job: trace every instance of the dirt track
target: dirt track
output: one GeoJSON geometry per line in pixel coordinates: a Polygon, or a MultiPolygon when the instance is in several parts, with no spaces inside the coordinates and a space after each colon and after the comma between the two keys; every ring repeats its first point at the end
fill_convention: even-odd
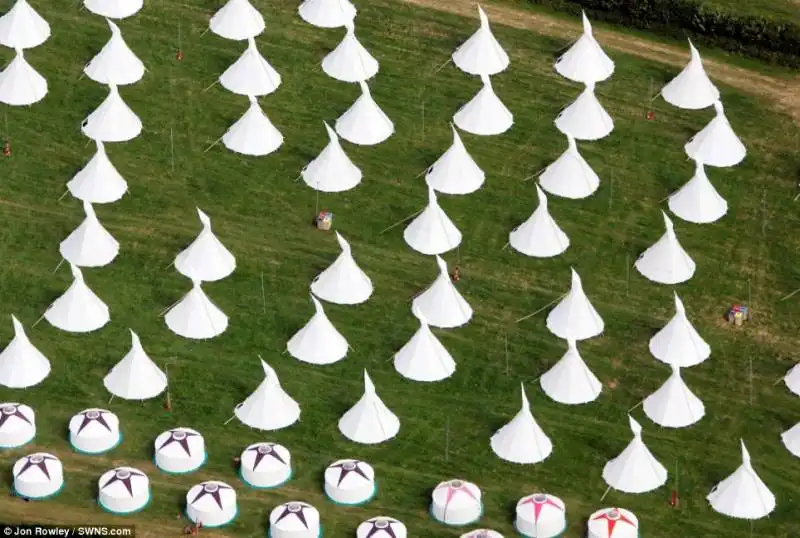
{"type": "MultiPolygon", "coordinates": [[[[762,96],[771,101],[781,110],[789,114],[796,122],[800,122],[800,76],[788,81],[772,77],[748,69],[734,66],[710,59],[704,59],[704,66],[711,77],[725,84],[755,95],[762,96]]],[[[541,34],[553,37],[572,37],[577,38],[582,30],[578,21],[573,23],[557,19],[547,15],[526,10],[521,10],[510,6],[482,5],[492,22],[516,28],[531,30],[541,34]]],[[[680,67],[684,66],[688,60],[688,51],[684,48],[675,47],[604,29],[596,29],[594,33],[603,46],[650,60],[680,67]]],[[[401,0],[406,3],[453,13],[469,17],[476,17],[475,9],[476,3],[472,0],[401,0]]]]}

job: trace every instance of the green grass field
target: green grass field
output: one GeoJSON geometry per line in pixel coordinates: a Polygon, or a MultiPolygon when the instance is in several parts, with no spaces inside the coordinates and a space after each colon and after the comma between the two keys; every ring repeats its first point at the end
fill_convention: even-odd
{"type": "Polygon", "coordinates": [[[107,268],[84,271],[88,283],[111,307],[112,323],[94,334],[72,335],[36,321],[72,279],[59,263],[58,244],[84,218],[79,202],[63,194],[66,182],[95,152],[78,125],[105,97],[106,89],[80,75],[83,66],[109,38],[105,21],[77,7],[41,0],[34,5],[53,26],[52,38],[25,56],[49,81],[50,95],[32,108],[3,108],[3,131],[13,142],[13,156],[0,161],[0,299],[3,303],[0,342],[11,339],[10,313],[19,316],[33,342],[50,358],[54,370],[42,384],[26,391],[0,390],[0,400],[25,402],[37,410],[38,435],[33,446],[0,454],[4,486],[10,486],[10,466],[23,454],[45,448],[64,459],[67,485],[62,495],[41,505],[0,498],[0,521],[133,522],[144,537],[178,535],[185,523],[177,520],[187,488],[205,479],[223,479],[238,489],[241,517],[226,531],[202,531],[209,536],[263,537],[269,510],[286,500],[306,500],[320,509],[326,538],[350,537],[361,520],[384,513],[405,521],[411,536],[456,537],[462,532],[435,524],[427,513],[430,490],[441,480],[458,477],[476,482],[484,492],[485,514],[480,524],[512,536],[513,505],[519,497],[541,489],[561,497],[568,504],[568,538],[583,537],[585,517],[603,506],[620,505],[638,514],[644,537],[750,537],[751,525],[715,514],[704,499],[712,486],[739,466],[739,437],[746,440],[757,470],[779,500],[775,513],[754,525],[754,536],[797,537],[799,465],[780,443],[780,434],[800,418],[800,401],[777,381],[796,360],[795,318],[800,319],[800,299],[779,300],[798,286],[797,126],[756,99],[721,86],[727,114],[750,151],[742,165],[707,172],[731,208],[722,221],[698,227],[674,218],[679,239],[699,266],[691,281],[677,287],[693,322],[712,347],[712,359],[683,373],[688,384],[706,404],[707,416],[691,429],[663,430],[635,410],[650,449],[671,472],[668,486],[641,496],[611,492],[603,502],[602,467],[630,441],[626,413],[667,378],[669,369],[648,355],[647,340],[673,315],[672,288],[649,282],[627,266],[662,233],[662,200],[692,176],[682,145],[713,113],[680,111],[655,100],[655,121],[644,120],[652,79],[656,90],[678,71],[615,53],[617,72],[597,92],[617,124],[610,138],[580,148],[602,179],[600,190],[584,202],[550,198],[551,213],[573,241],[567,253],[553,260],[533,260],[503,249],[509,231],[529,216],[536,204],[533,181],[522,181],[559,156],[566,142],[551,122],[581,90],[552,72],[552,58],[568,43],[498,26],[494,31],[511,55],[511,69],[494,79],[495,90],[515,115],[515,128],[500,137],[462,137],[489,179],[483,189],[466,197],[441,197],[441,204],[465,236],[460,249],[444,257],[462,268],[461,290],[476,311],[466,328],[436,332],[459,364],[454,377],[432,385],[409,382],[394,371],[390,358],[416,330],[409,300],[436,277],[435,262],[407,248],[399,226],[381,235],[382,230],[425,206],[427,194],[420,173],[449,146],[451,115],[479,89],[479,83],[449,66],[433,74],[477,22],[388,0],[374,0],[359,11],[358,38],[382,63],[371,86],[374,97],[396,124],[396,135],[377,147],[344,147],[364,173],[364,183],[350,192],[320,196],[318,205],[336,213],[335,227],[351,242],[356,259],[373,279],[376,294],[361,307],[325,306],[329,317],[355,348],[345,361],[328,367],[305,366],[283,353],[287,339],[313,314],[307,285],[339,252],[333,235],[312,228],[316,193],[294,178],[327,142],[321,120],[334,121],[358,95],[358,87],[331,80],[318,67],[323,56],[338,43],[342,32],[316,29],[296,17],[296,1],[253,2],[268,21],[259,48],[283,77],[283,86],[260,102],[287,140],[278,153],[264,158],[239,157],[220,146],[204,152],[247,108],[247,99],[210,86],[245,47],[203,32],[218,3],[206,0],[176,3],[153,0],[140,13],[120,24],[126,41],[150,70],[142,81],[120,93],[143,120],[146,132],[131,143],[109,145],[109,155],[131,187],[120,203],[96,207],[99,218],[121,243],[120,256],[107,268]],[[517,325],[513,321],[546,305],[568,290],[570,265],[579,270],[589,297],[606,321],[606,334],[581,345],[583,358],[606,386],[599,401],[575,409],[549,401],[536,380],[564,353],[565,345],[545,329],[546,311],[517,325]],[[138,332],[149,355],[169,367],[173,412],[165,412],[161,398],[141,404],[116,400],[108,407],[121,417],[125,442],[104,457],[81,456],[71,452],[65,433],[70,415],[108,402],[101,378],[130,348],[129,327],[138,332]],[[188,282],[168,265],[199,230],[195,205],[211,215],[216,233],[239,260],[233,276],[203,288],[231,318],[227,332],[208,342],[192,342],[171,334],[158,314],[189,290],[188,282]],[[281,432],[258,432],[226,419],[263,378],[257,355],[269,362],[303,410],[302,422],[281,432]],[[536,466],[516,466],[497,459],[489,449],[489,436],[518,411],[520,382],[525,382],[535,416],[555,445],[551,458],[536,466]],[[386,444],[367,448],[345,440],[336,429],[337,418],[361,396],[363,367],[368,369],[384,401],[402,420],[400,436],[386,444]],[[155,499],[146,511],[128,519],[107,517],[94,502],[99,474],[118,464],[135,465],[149,473],[155,499]],[[292,450],[296,478],[272,493],[245,489],[230,462],[248,443],[273,439],[292,450]],[[342,457],[359,457],[375,465],[380,494],[365,508],[342,508],[322,499],[321,474],[327,464],[342,457]],[[160,474],[151,464],[153,438],[175,425],[193,427],[205,435],[210,458],[204,469],[182,478],[160,474]],[[721,316],[731,303],[751,301],[755,320],[741,330],[728,327],[721,316]],[[667,506],[676,479],[681,495],[680,510],[667,506]],[[171,163],[170,132],[174,139],[174,169],[171,163]],[[186,59],[174,60],[179,45],[186,59]]]}

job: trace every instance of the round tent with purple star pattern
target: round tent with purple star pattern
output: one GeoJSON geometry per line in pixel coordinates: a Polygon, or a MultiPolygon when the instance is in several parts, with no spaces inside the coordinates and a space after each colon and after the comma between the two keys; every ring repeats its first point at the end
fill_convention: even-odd
{"type": "Polygon", "coordinates": [[[105,472],[98,481],[98,504],[107,511],[116,514],[126,514],[138,511],[144,508],[150,502],[150,485],[148,477],[141,471],[135,468],[122,466],[105,472]]]}

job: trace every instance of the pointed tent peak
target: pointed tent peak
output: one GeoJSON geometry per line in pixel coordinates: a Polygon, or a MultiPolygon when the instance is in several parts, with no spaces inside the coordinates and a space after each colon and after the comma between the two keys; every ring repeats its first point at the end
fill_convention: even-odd
{"type": "Polygon", "coordinates": [[[20,321],[16,318],[16,316],[12,314],[11,316],[12,320],[12,324],[14,329],[15,336],[24,336],[25,334],[24,328],[20,321]]]}
{"type": "Polygon", "coordinates": [[[547,206],[547,197],[542,189],[538,183],[536,183],[535,186],[537,194],[538,199],[540,206],[546,208],[547,206]]]}
{"type": "Polygon", "coordinates": [[[96,146],[96,151],[99,153],[105,154],[105,148],[104,143],[100,140],[95,140],[96,146]]]}
{"type": "Polygon", "coordinates": [[[373,383],[371,379],[368,374],[366,369],[364,369],[364,384],[365,394],[369,394],[374,395],[376,391],[373,383]]]}
{"type": "Polygon", "coordinates": [[[701,61],[701,58],[699,52],[692,42],[689,38],[688,41],[690,49],[691,61],[701,61]]]}
{"type": "Polygon", "coordinates": [[[136,349],[140,349],[142,348],[140,339],[136,333],[131,329],[129,329],[131,336],[131,344],[132,348],[136,349]]]}
{"type": "Polygon", "coordinates": [[[479,4],[477,7],[481,26],[485,28],[486,27],[488,27],[489,23],[488,17],[483,9],[479,4]]]}
{"type": "Polygon", "coordinates": [[[578,290],[582,290],[582,283],[581,278],[575,269],[571,266],[571,283],[572,289],[578,290]]]}
{"type": "Polygon", "coordinates": [[[701,159],[695,159],[695,174],[698,175],[705,175],[705,171],[704,164],[701,159]]]}
{"type": "Polygon", "coordinates": [[[201,223],[204,228],[210,228],[211,224],[211,221],[209,216],[198,207],[196,207],[196,212],[197,210],[198,217],[201,223]]]}
{"type": "Polygon", "coordinates": [[[109,28],[113,36],[121,36],[121,31],[117,24],[116,24],[111,20],[107,18],[106,18],[109,28]]]}
{"type": "Polygon", "coordinates": [[[278,379],[276,373],[273,368],[269,365],[262,359],[260,359],[261,364],[264,372],[265,378],[270,379],[278,379]]]}
{"type": "Polygon", "coordinates": [[[258,105],[258,101],[256,96],[250,95],[249,94],[248,99],[251,105],[258,105]]]}
{"type": "Polygon", "coordinates": [[[428,327],[428,322],[426,318],[421,310],[416,304],[412,304],[412,314],[419,320],[421,327],[428,327]]]}
{"type": "Polygon", "coordinates": [[[719,100],[714,101],[713,105],[717,116],[723,116],[724,114],[724,107],[721,101],[722,100],[717,99],[719,100]]]}
{"type": "Polygon", "coordinates": [[[193,289],[202,291],[201,288],[202,280],[201,280],[197,278],[191,278],[193,289]]]}
{"type": "Polygon", "coordinates": [[[95,219],[97,218],[92,204],[88,201],[83,200],[83,206],[84,212],[87,218],[95,219]]]}
{"type": "Polygon", "coordinates": [[[521,395],[522,409],[527,411],[530,412],[530,403],[527,396],[525,389],[524,382],[521,382],[521,395]]]}
{"type": "Polygon", "coordinates": [[[349,254],[351,251],[350,245],[346,239],[337,231],[335,231],[335,235],[338,243],[342,251],[349,254]]]}
{"type": "Polygon", "coordinates": [[[685,314],[685,309],[684,305],[682,301],[679,297],[675,291],[674,293],[674,301],[676,313],[683,315],[685,314]]]}
{"type": "Polygon", "coordinates": [[[18,47],[14,49],[17,57],[22,58],[24,58],[24,49],[18,47]]]}
{"type": "Polygon", "coordinates": [[[640,424],[630,415],[628,415],[630,428],[633,433],[635,437],[640,438],[642,433],[642,428],[640,424]]]}
{"type": "Polygon", "coordinates": [[[569,352],[573,352],[577,353],[577,342],[574,337],[569,337],[567,338],[568,350],[569,352]]]}
{"type": "Polygon", "coordinates": [[[680,366],[675,363],[670,363],[671,368],[672,376],[680,377],[680,370],[681,370],[680,366]]]}
{"type": "Polygon", "coordinates": [[[315,313],[318,314],[323,314],[324,316],[324,310],[322,305],[320,301],[312,294],[311,295],[310,294],[311,298],[313,304],[315,308],[315,313]]]}
{"type": "Polygon", "coordinates": [[[72,275],[74,280],[83,282],[83,275],[81,269],[77,266],[71,263],[70,262],[70,267],[72,275]]]}
{"type": "Polygon", "coordinates": [[[751,468],[751,458],[749,452],[746,447],[743,439],[740,439],[742,458],[743,465],[748,468],[751,468]]]}
{"type": "Polygon", "coordinates": [[[355,29],[355,25],[354,18],[353,20],[349,20],[345,22],[344,26],[346,30],[346,33],[350,35],[354,34],[355,29]]]}
{"type": "Polygon", "coordinates": [[[439,255],[435,256],[437,264],[442,275],[447,276],[448,274],[448,267],[446,261],[442,259],[439,255]]]}
{"type": "Polygon", "coordinates": [[[429,205],[432,206],[437,206],[438,204],[437,196],[435,191],[433,187],[429,185],[428,186],[428,195],[429,205]]]}
{"type": "Polygon", "coordinates": [[[257,45],[255,40],[253,36],[251,36],[247,38],[248,48],[250,50],[257,50],[257,45]]]}
{"type": "Polygon", "coordinates": [[[492,86],[491,79],[489,75],[485,74],[481,74],[480,77],[484,87],[486,87],[491,88],[492,86]]]}
{"type": "Polygon", "coordinates": [[[570,151],[577,152],[577,146],[576,139],[572,136],[568,134],[566,136],[568,143],[568,148],[570,151]]]}
{"type": "Polygon", "coordinates": [[[109,89],[109,93],[112,95],[119,95],[118,89],[117,85],[113,83],[109,83],[108,85],[109,89]]]}
{"type": "Polygon", "coordinates": [[[593,93],[596,85],[594,81],[589,81],[585,82],[585,87],[584,91],[592,92],[593,93]]]}
{"type": "Polygon", "coordinates": [[[334,142],[338,141],[338,136],[334,129],[331,128],[329,124],[325,121],[323,121],[325,127],[328,135],[329,137],[330,142],[334,142]]]}
{"type": "Polygon", "coordinates": [[[361,89],[363,95],[371,96],[369,95],[371,95],[369,87],[366,81],[359,81],[359,85],[361,89]]]}
{"type": "Polygon", "coordinates": [[[450,123],[451,128],[453,135],[453,144],[458,144],[463,145],[462,139],[461,138],[455,126],[451,121],[450,123]]]}
{"type": "Polygon", "coordinates": [[[592,27],[591,23],[585,13],[586,12],[582,10],[582,22],[584,34],[588,35],[592,35],[592,27]]]}
{"type": "Polygon", "coordinates": [[[667,231],[667,233],[674,233],[674,227],[673,223],[666,213],[662,209],[662,214],[664,222],[665,227],[667,231]]]}

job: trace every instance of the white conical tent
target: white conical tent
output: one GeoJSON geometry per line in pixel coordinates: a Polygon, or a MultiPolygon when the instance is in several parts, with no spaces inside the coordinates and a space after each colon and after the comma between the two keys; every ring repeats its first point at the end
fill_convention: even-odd
{"type": "Polygon", "coordinates": [[[350,305],[363,303],[370,297],[373,291],[373,286],[371,280],[357,264],[353,258],[350,245],[337,231],[335,235],[342,251],[334,262],[314,279],[311,285],[311,291],[322,300],[332,303],[350,305]]]}
{"type": "Polygon", "coordinates": [[[733,130],[725,114],[722,102],[718,100],[713,103],[716,115],[703,129],[692,137],[686,144],[684,148],[687,155],[694,160],[703,162],[706,166],[721,167],[731,167],[741,162],[746,157],[746,148],[733,130]]]}
{"type": "Polygon", "coordinates": [[[103,142],[96,140],[96,153],[84,167],[67,183],[67,187],[72,196],[86,202],[100,204],[113,202],[119,200],[127,191],[128,187],[127,183],[111,162],[106,153],[103,142]]]}
{"type": "Polygon", "coordinates": [[[727,212],[728,204],[719,194],[709,180],[705,172],[703,162],[695,161],[695,172],[692,178],[680,189],[669,197],[668,206],[673,213],[685,221],[700,224],[713,222],[723,217],[727,212]]]}
{"type": "Polygon", "coordinates": [[[230,0],[211,17],[209,24],[210,31],[219,36],[226,39],[239,41],[252,38],[262,33],[265,29],[265,23],[262,15],[252,6],[248,0],[230,0]]]}
{"type": "Polygon", "coordinates": [[[715,511],[729,517],[754,520],[765,517],[775,509],[776,500],[774,495],[757,474],[752,466],[750,454],[741,440],[742,464],[732,474],[716,485],[708,495],[707,499],[715,511]]]}
{"type": "Polygon", "coordinates": [[[45,42],[50,36],[51,32],[49,24],[36,12],[26,0],[17,0],[8,12],[0,18],[0,44],[7,47],[24,49],[37,47],[45,42]]]}
{"type": "Polygon", "coordinates": [[[133,84],[142,79],[145,73],[145,68],[142,62],[129,47],[123,38],[120,28],[113,21],[107,20],[111,33],[111,38],[95,57],[84,67],[84,73],[92,80],[101,84],[114,84],[118,86],[133,84]]]}
{"type": "Polygon", "coordinates": [[[116,85],[109,84],[109,94],[99,107],[92,112],[81,124],[81,129],[84,134],[91,139],[103,142],[125,142],[138,136],[142,130],[142,122],[123,100],[118,91],[116,85]]]}
{"type": "Polygon", "coordinates": [[[346,33],[339,45],[322,60],[322,69],[329,76],[339,81],[354,83],[368,80],[377,74],[379,69],[379,63],[356,38],[354,21],[345,22],[346,33]]]}
{"type": "Polygon", "coordinates": [[[672,373],[666,382],[656,391],[648,396],[643,403],[644,413],[654,422],[664,427],[679,428],[689,426],[701,420],[705,413],[705,408],[703,403],[687,386],[681,376],[679,366],[672,365],[672,373]]]}
{"type": "Polygon", "coordinates": [[[649,343],[649,350],[655,358],[667,364],[684,368],[699,364],[709,358],[711,351],[709,346],[701,337],[688,319],[683,304],[675,292],[674,299],[676,313],[670,321],[657,333],[651,339],[649,343]]]}
{"type": "Polygon", "coordinates": [[[462,239],[461,233],[438,204],[437,197],[432,187],[428,186],[428,206],[404,229],[404,239],[411,248],[423,254],[430,255],[439,255],[458,247],[462,239]]]}
{"type": "Polygon", "coordinates": [[[326,315],[322,306],[318,299],[312,295],[311,299],[315,308],[315,312],[311,319],[296,333],[292,337],[287,344],[287,350],[291,356],[303,362],[320,365],[336,363],[346,357],[349,347],[346,340],[333,325],[326,315]]]}
{"type": "Polygon", "coordinates": [[[44,77],[37,72],[25,59],[23,49],[17,48],[15,57],[0,74],[0,102],[13,106],[24,106],[33,104],[43,99],[48,91],[48,84],[44,77]]]}
{"type": "Polygon", "coordinates": [[[429,326],[441,328],[455,328],[466,324],[472,318],[473,310],[457,289],[450,276],[446,262],[436,254],[436,260],[439,270],[439,274],[432,284],[425,290],[414,298],[412,302],[412,310],[421,313],[429,326]]]}
{"type": "Polygon", "coordinates": [[[253,156],[264,156],[274,152],[284,143],[284,137],[272,123],[267,115],[261,108],[255,96],[248,96],[250,104],[248,109],[226,132],[222,138],[223,145],[230,150],[241,154],[253,156]]]}
{"type": "Polygon", "coordinates": [[[493,451],[499,458],[513,463],[524,464],[533,464],[545,460],[552,452],[553,448],[552,443],[533,417],[523,384],[521,384],[522,407],[515,417],[495,433],[491,438],[490,444],[493,451]]]}
{"type": "Polygon", "coordinates": [[[784,445],[792,454],[800,458],[800,422],[799,422],[788,430],[783,432],[781,437],[784,445]]]}
{"type": "Polygon", "coordinates": [[[583,11],[582,14],[583,34],[564,54],[557,59],[554,66],[557,73],[570,80],[582,83],[596,83],[607,79],[613,74],[615,67],[614,62],[608,57],[594,37],[591,24],[583,11]]]}
{"type": "Polygon", "coordinates": [[[51,369],[50,362],[29,340],[22,325],[14,315],[11,316],[15,336],[0,354],[0,385],[10,388],[22,389],[36,385],[43,381],[49,374],[51,369]]]}
{"type": "Polygon", "coordinates": [[[60,244],[59,251],[64,259],[70,263],[80,267],[101,267],[113,262],[119,251],[119,243],[103,226],[98,219],[91,203],[83,201],[83,206],[85,217],[84,221],[65,239],[60,244]]]}
{"type": "Polygon", "coordinates": [[[69,288],[57,299],[48,308],[44,315],[48,322],[55,327],[68,332],[81,333],[94,331],[106,325],[110,320],[109,308],[85,283],[81,270],[73,264],[69,264],[73,277],[73,281],[69,288]]]}
{"type": "Polygon", "coordinates": [[[338,118],[335,124],[335,128],[339,136],[352,143],[360,145],[376,145],[388,139],[394,133],[394,124],[375,102],[365,81],[360,81],[361,94],[349,109],[338,118]]]}
{"type": "Polygon", "coordinates": [[[362,181],[362,172],[349,158],[344,151],[339,141],[338,135],[325,121],[324,123],[329,140],[327,145],[316,158],[303,168],[301,176],[306,184],[316,190],[323,192],[343,192],[356,187],[362,181]]]}
{"type": "Polygon", "coordinates": [[[466,73],[474,75],[493,75],[504,71],[509,65],[510,61],[508,55],[496,39],[491,30],[488,18],[482,8],[478,5],[478,10],[480,21],[480,27],[469,39],[459,46],[452,55],[453,62],[458,68],[466,73]]]}
{"type": "Polygon", "coordinates": [[[338,428],[343,435],[352,441],[363,444],[375,444],[383,442],[396,436],[400,428],[400,420],[386,406],[376,393],[374,386],[365,369],[364,374],[364,393],[360,400],[341,417],[338,424],[338,428]]]}
{"type": "Polygon", "coordinates": [[[649,280],[663,284],[676,284],[687,281],[693,276],[696,267],[694,262],[679,243],[674,231],[674,225],[667,215],[662,211],[663,218],[666,230],[660,239],[641,254],[634,265],[639,272],[649,280]]]}
{"type": "Polygon", "coordinates": [[[595,84],[590,82],[585,84],[585,88],[575,101],[562,110],[555,120],[556,127],[563,133],[579,140],[598,140],[607,136],[615,129],[613,120],[600,103],[595,94],[595,84]]]}
{"type": "Polygon", "coordinates": [[[414,311],[415,316],[419,319],[420,327],[412,337],[394,356],[394,364],[396,371],[406,378],[414,381],[427,382],[434,382],[448,378],[455,372],[456,366],[454,359],[438,339],[431,331],[423,314],[418,311],[414,311]]]}
{"type": "Polygon", "coordinates": [[[658,462],[643,442],[641,426],[629,415],[629,423],[634,437],[625,449],[615,458],[607,462],[603,470],[603,479],[613,489],[627,493],[644,493],[658,488],[666,483],[668,474],[666,468],[658,462]]]}
{"type": "Polygon", "coordinates": [[[177,335],[192,339],[208,339],[216,337],[228,328],[228,317],[210,300],[201,287],[201,281],[193,280],[191,290],[166,313],[165,321],[169,329],[177,335]]]}
{"type": "Polygon", "coordinates": [[[242,423],[252,428],[271,431],[288,427],[299,420],[301,409],[297,402],[290,397],[283,389],[275,371],[265,362],[261,359],[261,363],[265,376],[264,380],[246,400],[235,407],[234,414],[242,423]]]}
{"type": "Polygon", "coordinates": [[[344,26],[348,23],[352,23],[357,14],[357,10],[349,0],[304,0],[298,9],[299,16],[308,23],[314,26],[322,28],[336,28],[344,26]]]}
{"type": "Polygon", "coordinates": [[[554,195],[572,199],[581,199],[591,196],[599,187],[600,179],[579,152],[574,138],[567,134],[568,148],[557,159],[546,168],[539,177],[539,183],[544,190],[554,195]]]}
{"type": "Polygon", "coordinates": [[[584,292],[581,279],[577,272],[571,267],[571,289],[548,315],[546,322],[547,328],[558,337],[564,339],[572,338],[576,340],[588,339],[603,333],[604,323],[584,292]]]}
{"type": "Polygon", "coordinates": [[[278,73],[260,53],[254,39],[250,36],[247,48],[237,60],[223,72],[218,81],[224,88],[233,93],[246,96],[262,96],[274,93],[283,81],[278,73]]]}
{"type": "Polygon", "coordinates": [[[112,19],[123,19],[134,15],[140,11],[144,4],[144,0],[84,0],[84,5],[86,9],[95,14],[112,19]]]}
{"type": "Polygon", "coordinates": [[[174,264],[178,272],[189,278],[204,282],[218,281],[232,274],[236,267],[236,259],[219,240],[211,229],[211,218],[198,208],[196,208],[202,229],[195,240],[185,249],[176,256],[174,264]]]}
{"type": "Polygon", "coordinates": [[[486,75],[481,75],[482,87],[474,97],[454,114],[453,121],[461,130],[477,135],[488,136],[500,134],[510,129],[513,124],[513,115],[494,92],[490,78],[486,75]]]}
{"type": "Polygon", "coordinates": [[[128,400],[144,400],[156,397],[166,389],[168,382],[166,374],[154,363],[144,350],[138,336],[130,330],[132,342],[130,351],[113,367],[105,377],[103,381],[105,388],[114,396],[128,400]]]}
{"type": "Polygon", "coordinates": [[[436,162],[428,168],[425,178],[427,184],[439,192],[454,195],[460,195],[469,194],[478,190],[483,184],[485,180],[485,173],[475,162],[468,152],[455,127],[451,125],[453,136],[453,142],[446,152],[442,154],[436,162]]]}
{"type": "Polygon", "coordinates": [[[540,381],[541,388],[550,398],[559,403],[573,405],[588,403],[597,399],[602,391],[602,384],[586,365],[579,353],[574,339],[568,338],[568,350],[557,363],[541,376],[540,381]]]}
{"type": "Polygon", "coordinates": [[[790,391],[799,396],[800,396],[800,362],[791,369],[786,374],[783,379],[790,391]]]}
{"type": "Polygon", "coordinates": [[[707,108],[720,98],[719,92],[706,73],[699,53],[689,39],[690,55],[690,61],[680,73],[662,88],[661,94],[665,101],[679,108],[693,110],[707,108]]]}
{"type": "Polygon", "coordinates": [[[509,243],[512,248],[521,253],[528,256],[542,258],[554,257],[564,252],[570,244],[569,239],[557,224],[548,211],[547,197],[537,184],[536,189],[539,202],[538,206],[531,216],[523,223],[512,230],[509,235],[509,243]]]}

